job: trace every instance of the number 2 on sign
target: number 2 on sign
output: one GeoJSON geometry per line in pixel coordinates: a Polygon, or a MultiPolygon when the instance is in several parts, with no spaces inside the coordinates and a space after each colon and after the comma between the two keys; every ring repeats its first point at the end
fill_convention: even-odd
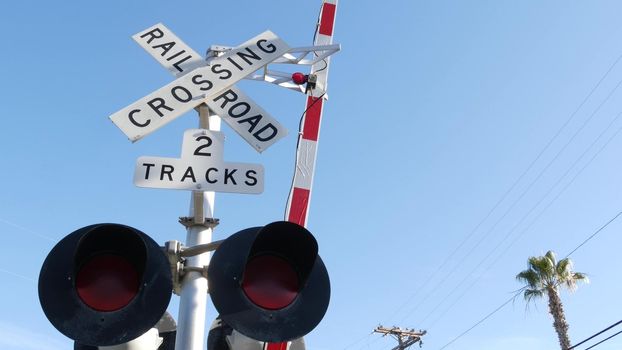
{"type": "Polygon", "coordinates": [[[205,152],[202,150],[211,146],[213,142],[211,138],[209,136],[201,135],[203,136],[199,136],[194,140],[198,142],[204,140],[207,142],[204,144],[202,144],[197,147],[194,152],[194,155],[199,156],[206,156],[210,157],[212,154],[209,152],[205,152]]]}
{"type": "Polygon", "coordinates": [[[212,131],[204,129],[189,129],[184,132],[184,135],[182,145],[182,158],[191,158],[200,157],[203,161],[212,162],[223,161],[223,152],[224,134],[218,131],[212,131]]]}

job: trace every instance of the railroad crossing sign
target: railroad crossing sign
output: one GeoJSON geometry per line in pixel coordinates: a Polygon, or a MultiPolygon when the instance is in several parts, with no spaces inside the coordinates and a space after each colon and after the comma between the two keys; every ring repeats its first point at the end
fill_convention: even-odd
{"type": "MultiPolygon", "coordinates": [[[[213,97],[204,100],[211,110],[218,115],[248,143],[260,153],[280,139],[287,135],[287,130],[274,118],[244,93],[234,86],[232,86],[213,97]]],[[[164,67],[177,77],[184,75],[199,67],[211,64],[218,64],[212,62],[208,63],[204,58],[177,37],[174,33],[161,23],[159,23],[131,37],[164,67]]]]}
{"type": "Polygon", "coordinates": [[[232,85],[290,51],[288,45],[269,30],[251,39],[221,56],[213,58],[208,65],[196,67],[199,63],[197,59],[198,55],[160,24],[134,36],[143,40],[139,43],[170,71],[183,74],[172,82],[110,116],[111,120],[118,126],[131,141],[136,141],[149,134],[202,103],[207,101],[219,109],[225,108],[224,120],[229,124],[235,124],[234,128],[245,139],[251,139],[253,147],[263,149],[278,139],[279,130],[285,130],[279,124],[246,96],[232,85]],[[164,38],[167,31],[169,35],[163,44],[154,40],[164,38]],[[159,57],[153,54],[159,51],[159,57]]]}
{"type": "Polygon", "coordinates": [[[184,132],[181,158],[141,157],[137,159],[134,176],[134,184],[139,187],[161,188],[170,189],[257,194],[263,192],[264,176],[264,171],[262,166],[258,164],[232,163],[224,163],[223,156],[224,133],[202,129],[191,129],[184,132]]]}

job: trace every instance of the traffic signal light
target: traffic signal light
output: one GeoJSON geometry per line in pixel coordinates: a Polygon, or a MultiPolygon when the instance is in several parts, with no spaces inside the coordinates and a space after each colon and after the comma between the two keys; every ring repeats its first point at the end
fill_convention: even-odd
{"type": "Polygon", "coordinates": [[[319,324],[327,309],[330,297],[330,284],[326,268],[318,254],[317,242],[311,233],[303,227],[290,222],[280,221],[261,227],[249,228],[238,232],[226,239],[214,253],[208,269],[208,282],[211,299],[223,322],[234,330],[250,338],[265,342],[285,342],[304,336],[319,324]]]}
{"type": "Polygon", "coordinates": [[[40,303],[46,316],[59,331],[77,342],[76,347],[89,347],[118,345],[135,339],[156,325],[165,313],[172,294],[172,281],[169,263],[161,247],[147,235],[140,231],[131,227],[117,224],[97,224],[78,229],[61,240],[51,251],[45,260],[40,273],[38,286],[40,303]]]}

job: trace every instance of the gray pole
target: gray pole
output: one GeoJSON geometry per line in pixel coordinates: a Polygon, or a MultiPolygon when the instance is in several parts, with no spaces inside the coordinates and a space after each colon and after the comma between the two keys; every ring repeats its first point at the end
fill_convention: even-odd
{"type": "MultiPolygon", "coordinates": [[[[210,254],[204,253],[199,255],[188,257],[186,261],[186,266],[200,268],[192,271],[187,270],[181,283],[180,301],[175,349],[192,350],[204,350],[207,297],[208,290],[206,277],[199,270],[209,264],[210,254]]],[[[216,221],[213,217],[215,196],[215,192],[193,191],[191,196],[190,207],[190,216],[186,218],[180,218],[180,222],[187,227],[186,247],[192,247],[198,245],[210,243],[212,239],[212,234],[216,221]]],[[[203,104],[198,107],[200,128],[218,131],[220,130],[220,119],[216,116],[211,116],[207,105],[203,104]]]]}

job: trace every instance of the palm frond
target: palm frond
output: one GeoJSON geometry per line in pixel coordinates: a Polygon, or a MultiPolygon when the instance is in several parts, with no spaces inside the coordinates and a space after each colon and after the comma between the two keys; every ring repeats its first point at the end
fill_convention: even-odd
{"type": "Polygon", "coordinates": [[[528,269],[523,271],[516,275],[516,279],[521,282],[526,283],[529,288],[534,289],[540,289],[541,287],[541,283],[540,285],[541,280],[540,276],[537,272],[532,269],[528,269]]]}
{"type": "Polygon", "coordinates": [[[558,275],[563,275],[567,274],[572,271],[573,267],[573,263],[572,262],[569,258],[566,258],[561,260],[557,263],[556,270],[558,275]]]}
{"type": "Polygon", "coordinates": [[[557,264],[556,254],[553,251],[549,250],[545,255],[545,256],[548,260],[549,261],[551,266],[556,266],[557,264]]]}
{"type": "Polygon", "coordinates": [[[552,281],[555,274],[555,265],[552,265],[552,261],[545,256],[541,257],[530,257],[528,260],[528,264],[530,268],[536,272],[539,276],[539,278],[542,282],[544,284],[550,283],[552,281]]]}
{"type": "Polygon", "coordinates": [[[523,294],[525,300],[529,303],[533,301],[535,299],[543,297],[545,294],[544,290],[540,289],[526,289],[523,294]]]}
{"type": "Polygon", "coordinates": [[[577,272],[571,272],[571,277],[562,282],[570,292],[574,292],[577,288],[577,282],[589,283],[589,279],[588,278],[585,274],[577,272]]]}
{"type": "Polygon", "coordinates": [[[586,274],[578,272],[573,272],[573,279],[576,281],[580,281],[584,283],[588,283],[590,282],[588,277],[586,274]]]}
{"type": "Polygon", "coordinates": [[[573,273],[572,268],[572,261],[567,258],[561,260],[557,263],[556,270],[556,281],[555,285],[558,286],[565,284],[571,289],[575,287],[570,287],[573,283],[571,282],[573,273]]]}

